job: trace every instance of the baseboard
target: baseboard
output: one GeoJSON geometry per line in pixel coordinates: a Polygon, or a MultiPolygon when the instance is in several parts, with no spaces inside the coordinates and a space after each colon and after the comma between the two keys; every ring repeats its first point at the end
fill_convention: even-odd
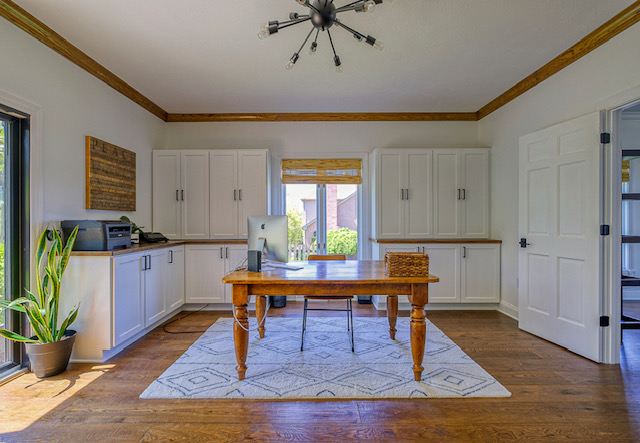
{"type": "Polygon", "coordinates": [[[501,301],[497,308],[498,312],[502,313],[516,320],[518,320],[518,316],[519,312],[518,307],[517,307],[510,303],[503,301],[501,301]]]}

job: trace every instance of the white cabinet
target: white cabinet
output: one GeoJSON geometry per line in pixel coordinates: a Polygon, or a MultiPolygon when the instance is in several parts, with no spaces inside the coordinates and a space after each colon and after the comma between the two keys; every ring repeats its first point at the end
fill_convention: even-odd
{"type": "Polygon", "coordinates": [[[381,149],[375,151],[374,183],[375,231],[378,238],[427,238],[433,236],[432,221],[432,167],[433,151],[429,149],[398,150],[394,149],[381,149]]]}
{"type": "Polygon", "coordinates": [[[144,329],[144,279],[143,275],[144,261],[144,253],[135,253],[116,257],[114,261],[114,284],[113,307],[113,341],[116,346],[144,329]]]}
{"type": "Polygon", "coordinates": [[[160,232],[170,239],[209,239],[209,151],[193,150],[178,151],[153,151],[153,231],[160,232]]]}
{"type": "Polygon", "coordinates": [[[433,186],[434,238],[489,238],[489,149],[438,149],[433,152],[433,186]]]}
{"type": "Polygon", "coordinates": [[[421,252],[429,254],[429,273],[438,276],[441,281],[429,285],[429,303],[498,303],[500,299],[500,243],[419,243],[387,244],[383,243],[374,245],[374,258],[383,259],[386,252],[421,252]]]}
{"type": "Polygon", "coordinates": [[[221,281],[224,276],[239,266],[246,257],[247,245],[223,244],[194,244],[185,246],[185,273],[186,303],[224,303],[228,301],[228,295],[229,291],[221,281]]]}
{"type": "Polygon", "coordinates": [[[179,246],[168,248],[167,275],[168,279],[167,286],[166,300],[167,306],[167,312],[171,312],[180,307],[185,303],[185,257],[184,246],[179,246]]]}
{"type": "Polygon", "coordinates": [[[143,257],[142,279],[143,283],[144,313],[145,320],[144,327],[148,327],[167,314],[167,289],[168,277],[167,273],[168,255],[168,250],[163,248],[148,251],[143,257]]]}
{"type": "Polygon", "coordinates": [[[211,150],[209,159],[210,179],[210,212],[209,216],[210,228],[210,237],[213,239],[247,238],[247,216],[252,215],[266,215],[268,208],[268,152],[264,150],[211,150]]]}

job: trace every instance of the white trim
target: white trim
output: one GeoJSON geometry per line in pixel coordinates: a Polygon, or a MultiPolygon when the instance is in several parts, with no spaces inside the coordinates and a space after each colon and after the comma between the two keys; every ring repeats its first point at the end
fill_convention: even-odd
{"type": "Polygon", "coordinates": [[[519,315],[518,307],[512,304],[505,301],[502,301],[498,304],[497,311],[510,317],[514,319],[514,320],[518,320],[518,313],[519,315]]]}
{"type": "Polygon", "coordinates": [[[291,153],[274,155],[275,161],[272,168],[272,214],[286,214],[286,192],[281,180],[281,160],[284,158],[316,158],[320,159],[327,158],[338,158],[336,159],[349,158],[351,159],[358,158],[362,160],[362,167],[361,171],[362,183],[359,187],[358,200],[358,259],[363,260],[367,260],[371,258],[371,244],[370,240],[371,226],[371,192],[369,174],[369,153],[365,152],[343,153],[305,153],[291,153]]]}

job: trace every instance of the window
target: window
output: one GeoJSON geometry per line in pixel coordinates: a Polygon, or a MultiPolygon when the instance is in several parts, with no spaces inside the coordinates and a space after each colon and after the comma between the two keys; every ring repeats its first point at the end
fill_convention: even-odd
{"type": "MultiPolygon", "coordinates": [[[[29,271],[29,218],[28,214],[29,202],[29,151],[28,147],[29,125],[29,117],[20,113],[0,106],[0,296],[7,300],[14,299],[23,295],[23,288],[28,287],[29,271]]],[[[20,344],[0,337],[0,378],[8,371],[22,365],[24,361],[20,344]]],[[[22,318],[18,312],[7,311],[0,314],[0,327],[24,334],[22,318]]]]}

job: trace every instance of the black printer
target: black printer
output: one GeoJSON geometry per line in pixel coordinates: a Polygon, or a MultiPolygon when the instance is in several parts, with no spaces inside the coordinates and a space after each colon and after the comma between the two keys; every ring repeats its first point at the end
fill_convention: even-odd
{"type": "Polygon", "coordinates": [[[73,250],[82,251],[100,251],[127,248],[131,246],[131,232],[132,228],[131,224],[117,220],[64,220],[61,223],[65,244],[74,227],[79,226],[77,235],[74,243],[73,250]]]}

